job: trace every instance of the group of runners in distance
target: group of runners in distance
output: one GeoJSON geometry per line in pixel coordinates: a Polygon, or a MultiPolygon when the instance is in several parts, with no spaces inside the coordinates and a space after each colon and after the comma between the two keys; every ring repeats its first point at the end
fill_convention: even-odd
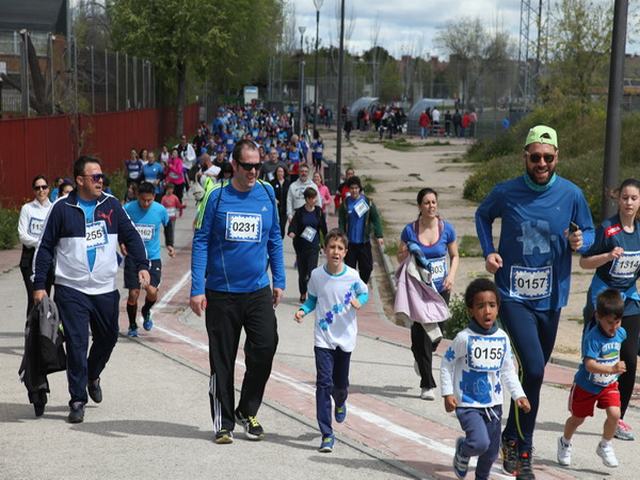
{"type": "MultiPolygon", "coordinates": [[[[290,116],[255,108],[221,108],[210,128],[203,123],[190,143],[185,135],[171,151],[165,145],[159,153],[133,150],[125,165],[128,187],[124,204],[108,193],[100,160],[83,156],[74,163],[73,179],[62,179],[52,200],[46,177],[33,178],[34,200],[22,206],[18,230],[23,249],[20,265],[28,296],[28,311],[45,297],[55,283],[55,300],[65,332],[70,423],[82,422],[89,396],[96,404],[102,401],[100,378],[118,337],[119,294],[116,285],[118,266],[123,261],[130,337],[138,336],[137,312],[140,290],[147,292],[141,312],[143,329],[153,329],[152,310],[161,280],[161,228],[169,256],[173,258],[175,221],[185,207],[184,191],[190,188],[197,203],[192,246],[190,307],[197,316],[204,315],[209,339],[210,380],[208,394],[216,444],[232,443],[235,423],[241,424],[248,439],[261,440],[265,433],[257,417],[278,342],[276,310],[285,288],[283,237],[291,237],[295,251],[300,305],[293,318],[299,323],[315,311],[316,416],[321,434],[320,452],[332,452],[335,440],[332,422],[342,423],[347,418],[350,357],[357,340],[357,312],[369,299],[368,283],[373,267],[371,238],[384,246],[380,214],[351,168],[333,198],[321,175],[324,145],[318,132],[310,139],[293,134],[290,116]],[[242,328],[246,335],[244,347],[246,369],[238,403],[235,399],[234,368],[242,328]],[[329,229],[326,215],[333,209],[340,228],[329,229]],[[318,266],[321,250],[325,261],[318,266]]],[[[611,439],[634,440],[632,428],[623,421],[634,386],[640,329],[640,297],[635,286],[640,270],[640,181],[625,179],[618,192],[618,213],[595,228],[582,190],[556,173],[559,155],[556,131],[540,124],[529,131],[523,149],[524,174],[497,185],[476,209],[475,224],[488,271],[496,278],[472,280],[463,294],[470,321],[443,352],[439,384],[446,411],[456,413],[465,436],[457,439],[453,467],[458,479],[467,476],[470,458],[477,455],[476,479],[487,479],[501,448],[503,470],[523,480],[535,478],[532,464],[533,440],[545,367],[553,350],[562,308],[568,303],[572,253],[581,254],[580,265],[595,271],[586,301],[581,363],[569,399],[570,416],[557,443],[557,462],[570,466],[573,434],[595,407],[606,409],[607,419],[596,452],[606,466],[618,466],[611,439]],[[503,391],[512,398],[505,429],[501,430],[503,391]],[[500,218],[499,245],[494,244],[493,222],[500,218]]],[[[414,262],[429,274],[430,284],[443,302],[448,303],[460,261],[454,226],[439,215],[437,191],[426,187],[417,194],[418,218],[405,226],[400,239],[399,262],[414,262]]],[[[411,342],[423,400],[436,399],[432,356],[440,341],[415,321],[411,327],[411,342]]],[[[28,394],[37,416],[43,415],[49,387],[28,394]]]]}

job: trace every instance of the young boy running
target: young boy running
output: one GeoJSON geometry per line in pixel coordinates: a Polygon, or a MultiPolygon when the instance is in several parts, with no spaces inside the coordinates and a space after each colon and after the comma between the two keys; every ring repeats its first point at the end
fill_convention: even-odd
{"type": "Polygon", "coordinates": [[[617,382],[618,376],[626,371],[625,361],[620,361],[620,348],[627,335],[625,330],[621,325],[625,303],[618,291],[614,289],[607,289],[597,296],[595,317],[598,324],[585,333],[582,342],[582,352],[583,362],[576,373],[569,399],[569,408],[571,415],[566,421],[563,436],[558,439],[557,458],[559,464],[568,467],[571,463],[571,440],[576,430],[584,421],[587,416],[593,416],[595,404],[599,409],[605,409],[607,417],[604,425],[602,438],[597,447],[596,454],[601,457],[605,466],[615,467],[619,465],[611,442],[621,413],[621,400],[617,382]]]}
{"type": "MultiPolygon", "coordinates": [[[[126,204],[124,208],[134,224],[144,243],[151,266],[150,271],[151,280],[149,284],[144,287],[146,291],[145,303],[141,310],[143,318],[143,328],[148,331],[152,329],[153,325],[150,312],[151,308],[157,299],[158,289],[161,279],[161,263],[159,230],[162,224],[164,226],[165,240],[170,258],[176,254],[173,245],[173,225],[165,207],[154,201],[155,195],[155,188],[150,182],[142,182],[139,187],[137,200],[126,204]]],[[[132,262],[127,255],[125,261],[124,274],[125,286],[129,291],[126,307],[129,321],[128,337],[138,337],[136,319],[138,298],[140,294],[140,285],[132,262]]],[[[122,251],[126,256],[126,249],[122,251]]]]}
{"type": "Polygon", "coordinates": [[[455,412],[466,437],[457,438],[453,467],[458,480],[466,477],[470,456],[479,456],[475,474],[476,480],[488,480],[491,467],[499,453],[503,397],[502,390],[506,389],[518,407],[527,413],[531,408],[516,374],[509,339],[506,333],[495,324],[500,304],[498,289],[491,280],[480,278],[470,283],[465,292],[465,302],[470,318],[469,326],[458,333],[443,358],[441,366],[441,388],[446,412],[455,412]]]}
{"type": "Polygon", "coordinates": [[[331,397],[335,402],[334,416],[337,423],[343,423],[347,414],[348,378],[351,353],[355,347],[357,332],[356,311],[369,300],[367,285],[361,280],[357,271],[345,265],[344,260],[348,247],[348,240],[345,234],[337,228],[329,232],[325,241],[326,264],[313,270],[308,285],[308,298],[295,315],[295,320],[301,323],[304,316],[316,309],[316,314],[314,350],[317,370],[316,393],[316,413],[322,439],[319,451],[327,453],[332,452],[334,443],[334,436],[331,424],[331,397]]]}

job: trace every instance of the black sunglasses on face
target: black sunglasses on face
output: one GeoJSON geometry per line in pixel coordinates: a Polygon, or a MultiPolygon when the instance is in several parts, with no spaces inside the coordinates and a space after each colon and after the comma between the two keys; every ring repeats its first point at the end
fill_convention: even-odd
{"type": "Polygon", "coordinates": [[[552,163],[555,159],[557,155],[551,154],[545,154],[543,155],[536,153],[532,154],[528,154],[528,159],[533,163],[538,163],[543,159],[548,164],[552,163]]]}
{"type": "Polygon", "coordinates": [[[98,174],[82,175],[82,177],[86,177],[91,178],[91,179],[93,183],[97,183],[102,180],[103,182],[105,178],[105,175],[101,173],[98,174]]]}
{"type": "Polygon", "coordinates": [[[33,190],[36,191],[42,190],[46,190],[50,187],[47,185],[37,185],[33,187],[33,190]]]}
{"type": "Polygon", "coordinates": [[[245,170],[250,172],[254,167],[258,172],[262,166],[262,162],[254,163],[248,163],[244,162],[236,161],[237,165],[241,167],[245,170]]]}

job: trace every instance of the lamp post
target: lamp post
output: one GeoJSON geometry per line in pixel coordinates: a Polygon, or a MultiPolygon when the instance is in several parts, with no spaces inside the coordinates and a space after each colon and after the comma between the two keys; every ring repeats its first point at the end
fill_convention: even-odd
{"type": "Polygon", "coordinates": [[[319,24],[320,10],[323,4],[324,0],[314,0],[314,5],[316,9],[316,31],[315,54],[315,62],[314,73],[315,77],[314,82],[314,104],[313,128],[314,136],[317,128],[318,100],[318,59],[319,37],[319,24]]]}
{"type": "Polygon", "coordinates": [[[300,60],[300,76],[299,74],[300,82],[299,109],[299,117],[298,134],[302,137],[303,131],[303,122],[304,94],[304,52],[303,47],[304,33],[306,30],[306,26],[299,26],[300,37],[301,41],[300,60]]]}
{"type": "Polygon", "coordinates": [[[342,133],[342,124],[343,120],[342,113],[342,100],[343,78],[344,50],[344,28],[345,6],[345,0],[341,0],[339,53],[338,87],[337,112],[337,121],[336,126],[337,134],[336,157],[336,166],[338,178],[339,180],[341,173],[341,155],[342,133]]]}

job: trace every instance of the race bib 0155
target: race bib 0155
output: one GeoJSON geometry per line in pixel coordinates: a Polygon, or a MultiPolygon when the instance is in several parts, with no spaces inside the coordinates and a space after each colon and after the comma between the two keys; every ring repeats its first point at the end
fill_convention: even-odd
{"type": "Polygon", "coordinates": [[[481,336],[469,336],[467,346],[467,355],[469,368],[476,371],[496,371],[501,369],[506,349],[506,339],[502,337],[497,338],[481,336]]]}

